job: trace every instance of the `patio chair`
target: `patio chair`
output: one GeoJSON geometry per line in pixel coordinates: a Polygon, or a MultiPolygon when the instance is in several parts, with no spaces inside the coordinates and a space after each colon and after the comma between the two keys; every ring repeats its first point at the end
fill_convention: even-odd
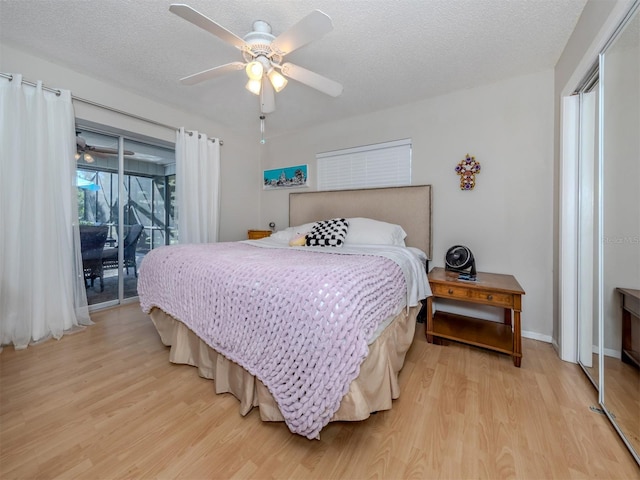
{"type": "MultiPolygon", "coordinates": [[[[124,245],[124,262],[123,267],[125,267],[127,275],[129,274],[129,268],[133,268],[135,276],[137,277],[136,250],[137,244],[143,230],[143,226],[139,224],[136,224],[131,226],[123,241],[124,245]]],[[[103,269],[111,269],[118,268],[118,248],[116,247],[104,249],[102,259],[103,269]]]]}
{"type": "Polygon", "coordinates": [[[80,238],[85,284],[85,286],[88,279],[92,288],[96,278],[100,278],[100,291],[104,291],[103,273],[102,258],[105,244],[108,233],[108,226],[103,226],[80,226],[80,238]]]}

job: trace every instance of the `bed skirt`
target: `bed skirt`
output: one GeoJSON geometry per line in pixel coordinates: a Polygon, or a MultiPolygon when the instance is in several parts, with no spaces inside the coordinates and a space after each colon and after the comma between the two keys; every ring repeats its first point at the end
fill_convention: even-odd
{"type": "MultiPolygon", "coordinates": [[[[172,363],[189,365],[197,367],[200,376],[214,381],[215,393],[232,393],[240,401],[240,413],[244,416],[254,407],[259,407],[260,418],[264,421],[284,421],[276,402],[262,382],[238,365],[212,349],[185,325],[159,309],[155,307],[149,314],[161,338],[163,344],[170,347],[169,359],[172,363]]],[[[413,340],[419,307],[412,307],[401,312],[369,347],[369,354],[360,367],[360,374],[352,383],[331,421],[357,421],[366,419],[374,412],[391,409],[393,400],[399,397],[398,375],[404,363],[405,356],[413,340]]]]}

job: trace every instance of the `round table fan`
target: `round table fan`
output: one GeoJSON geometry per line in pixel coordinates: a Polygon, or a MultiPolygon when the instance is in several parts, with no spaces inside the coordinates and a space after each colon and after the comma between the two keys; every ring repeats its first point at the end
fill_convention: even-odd
{"type": "Polygon", "coordinates": [[[450,247],[445,256],[445,269],[451,271],[469,275],[471,277],[475,278],[476,273],[475,260],[472,253],[468,247],[460,245],[450,247]]]}

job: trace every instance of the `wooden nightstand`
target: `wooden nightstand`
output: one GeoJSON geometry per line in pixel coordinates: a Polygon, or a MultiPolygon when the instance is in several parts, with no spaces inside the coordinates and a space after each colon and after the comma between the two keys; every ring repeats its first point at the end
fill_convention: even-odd
{"type": "Polygon", "coordinates": [[[436,267],[427,275],[434,296],[427,298],[427,315],[426,336],[429,343],[441,338],[455,341],[488,349],[511,355],[515,366],[520,368],[522,355],[521,338],[521,297],[525,292],[515,278],[509,275],[486,273],[477,273],[477,281],[463,281],[458,279],[458,273],[448,272],[444,268],[436,267]],[[444,312],[433,312],[433,298],[444,298],[452,300],[488,305],[505,309],[503,323],[444,312]]]}
{"type": "Polygon", "coordinates": [[[271,235],[272,231],[270,230],[248,230],[248,239],[254,239],[252,240],[268,237],[271,235]]]}

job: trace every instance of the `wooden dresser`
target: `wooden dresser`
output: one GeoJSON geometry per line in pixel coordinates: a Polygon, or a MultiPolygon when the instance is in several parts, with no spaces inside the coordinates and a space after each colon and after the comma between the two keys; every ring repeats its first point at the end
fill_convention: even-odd
{"type": "Polygon", "coordinates": [[[624,288],[616,288],[617,292],[622,295],[622,344],[621,361],[640,368],[640,290],[624,288]]]}

